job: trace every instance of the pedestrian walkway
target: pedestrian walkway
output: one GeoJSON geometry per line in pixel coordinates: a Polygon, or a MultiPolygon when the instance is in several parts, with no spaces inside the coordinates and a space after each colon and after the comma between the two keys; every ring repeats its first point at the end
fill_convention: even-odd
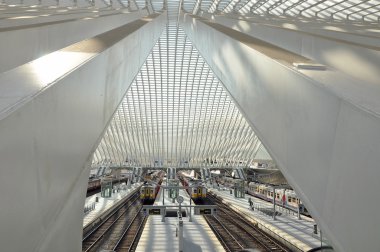
{"type": "MultiPolygon", "coordinates": [[[[179,242],[177,234],[178,228],[178,217],[166,217],[164,222],[162,222],[162,216],[149,216],[135,252],[167,251],[179,251],[179,242]]],[[[183,210],[186,211],[186,217],[183,218],[183,226],[184,252],[220,252],[225,251],[223,247],[203,217],[199,215],[193,215],[194,211],[184,207],[183,210]],[[191,223],[189,217],[190,213],[191,215],[191,223]]],[[[160,206],[164,205],[173,208],[178,205],[177,201],[169,198],[169,190],[165,190],[165,193],[161,188],[154,205],[160,206]],[[164,202],[162,199],[164,196],[164,202]]],[[[178,196],[182,196],[184,200],[182,204],[185,205],[194,204],[185,190],[181,189],[178,196]]],[[[165,180],[161,185],[166,185],[165,180]]]]}

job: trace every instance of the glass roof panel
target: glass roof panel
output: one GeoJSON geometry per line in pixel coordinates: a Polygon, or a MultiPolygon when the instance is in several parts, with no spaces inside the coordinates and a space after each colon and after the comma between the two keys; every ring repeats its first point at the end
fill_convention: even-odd
{"type": "Polygon", "coordinates": [[[283,0],[279,1],[275,0],[202,0],[194,1],[184,0],[184,10],[188,12],[193,12],[197,10],[210,13],[230,13],[234,12],[240,14],[247,15],[251,14],[253,15],[268,16],[289,17],[301,19],[308,18],[316,20],[335,21],[365,22],[376,23],[380,23],[380,0],[313,0],[309,1],[301,0],[283,0]]]}
{"type": "MultiPolygon", "coordinates": [[[[175,166],[179,167],[232,166],[249,166],[255,159],[266,159],[271,158],[247,122],[236,107],[226,91],[178,24],[178,12],[182,6],[184,10],[193,13],[200,11],[212,13],[233,13],[243,15],[268,15],[283,18],[310,19],[326,21],[374,23],[378,24],[380,20],[380,0],[314,0],[310,1],[298,0],[183,0],[167,0],[168,24],[162,35],[154,47],[132,84],[105,133],[94,155],[93,164],[107,164],[148,167],[162,167],[175,166]]],[[[152,0],[152,5],[155,11],[161,10],[165,1],[152,0]]],[[[140,9],[145,7],[146,1],[135,0],[140,9]]]]}
{"type": "Polygon", "coordinates": [[[102,164],[148,167],[166,167],[170,166],[185,167],[199,167],[212,166],[225,167],[248,166],[253,160],[261,147],[261,143],[211,70],[187,37],[182,29],[171,19],[174,15],[169,15],[169,24],[154,47],[131,86],[111,122],[94,154],[93,165],[102,164]]]}

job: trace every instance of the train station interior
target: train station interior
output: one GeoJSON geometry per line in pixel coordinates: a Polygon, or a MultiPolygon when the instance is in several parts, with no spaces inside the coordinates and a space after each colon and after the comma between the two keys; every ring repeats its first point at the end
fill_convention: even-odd
{"type": "Polygon", "coordinates": [[[377,212],[380,203],[380,0],[0,0],[0,239],[1,251],[69,252],[164,251],[201,252],[210,251],[303,251],[380,252],[380,219],[377,212]]]}

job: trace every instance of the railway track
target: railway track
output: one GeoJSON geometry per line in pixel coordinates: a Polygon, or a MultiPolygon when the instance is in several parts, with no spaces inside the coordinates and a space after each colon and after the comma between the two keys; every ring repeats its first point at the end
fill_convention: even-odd
{"type": "Polygon", "coordinates": [[[132,221],[130,225],[122,235],[112,250],[118,252],[131,251],[135,251],[140,237],[146,222],[147,218],[143,215],[142,211],[139,211],[135,216],[132,221]]]}
{"type": "Polygon", "coordinates": [[[102,250],[117,251],[134,251],[137,242],[145,223],[146,219],[141,210],[142,209],[142,205],[139,199],[139,191],[129,198],[129,200],[112,214],[98,225],[94,230],[85,235],[82,241],[82,252],[90,252],[102,250]]]}
{"type": "Polygon", "coordinates": [[[208,193],[208,199],[218,206],[218,211],[217,216],[205,216],[206,220],[226,250],[230,252],[240,251],[244,249],[258,249],[262,251],[288,252],[292,251],[271,237],[266,234],[256,226],[247,220],[238,213],[226,205],[216,196],[208,193]]]}

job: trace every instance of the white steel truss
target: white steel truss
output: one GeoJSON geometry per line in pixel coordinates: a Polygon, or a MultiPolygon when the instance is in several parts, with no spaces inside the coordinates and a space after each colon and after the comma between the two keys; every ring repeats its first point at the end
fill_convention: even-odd
{"type": "MultiPolygon", "coordinates": [[[[114,116],[99,145],[94,154],[93,164],[106,164],[149,167],[164,167],[175,166],[179,167],[230,166],[249,166],[258,153],[268,154],[253,131],[203,59],[188,39],[177,22],[180,9],[195,14],[202,12],[221,14],[235,13],[240,15],[267,16],[279,18],[306,19],[320,20],[330,22],[346,22],[379,23],[380,0],[315,0],[309,1],[299,0],[177,0],[151,1],[153,10],[158,11],[164,8],[168,11],[168,26],[153,49],[114,116]]],[[[143,9],[148,1],[136,0],[138,7],[143,9]]]]}
{"type": "Polygon", "coordinates": [[[199,11],[218,14],[235,13],[242,15],[271,16],[289,18],[320,20],[330,22],[334,21],[376,23],[380,23],[380,0],[185,0],[184,9],[188,12],[196,13],[199,11]]]}
{"type": "Polygon", "coordinates": [[[146,167],[203,167],[207,166],[226,167],[249,166],[262,146],[259,140],[247,122],[236,107],[231,99],[211,70],[185,35],[182,29],[174,22],[170,22],[166,30],[156,44],[127,93],[109,126],[94,155],[93,164],[106,164],[146,167]]]}

